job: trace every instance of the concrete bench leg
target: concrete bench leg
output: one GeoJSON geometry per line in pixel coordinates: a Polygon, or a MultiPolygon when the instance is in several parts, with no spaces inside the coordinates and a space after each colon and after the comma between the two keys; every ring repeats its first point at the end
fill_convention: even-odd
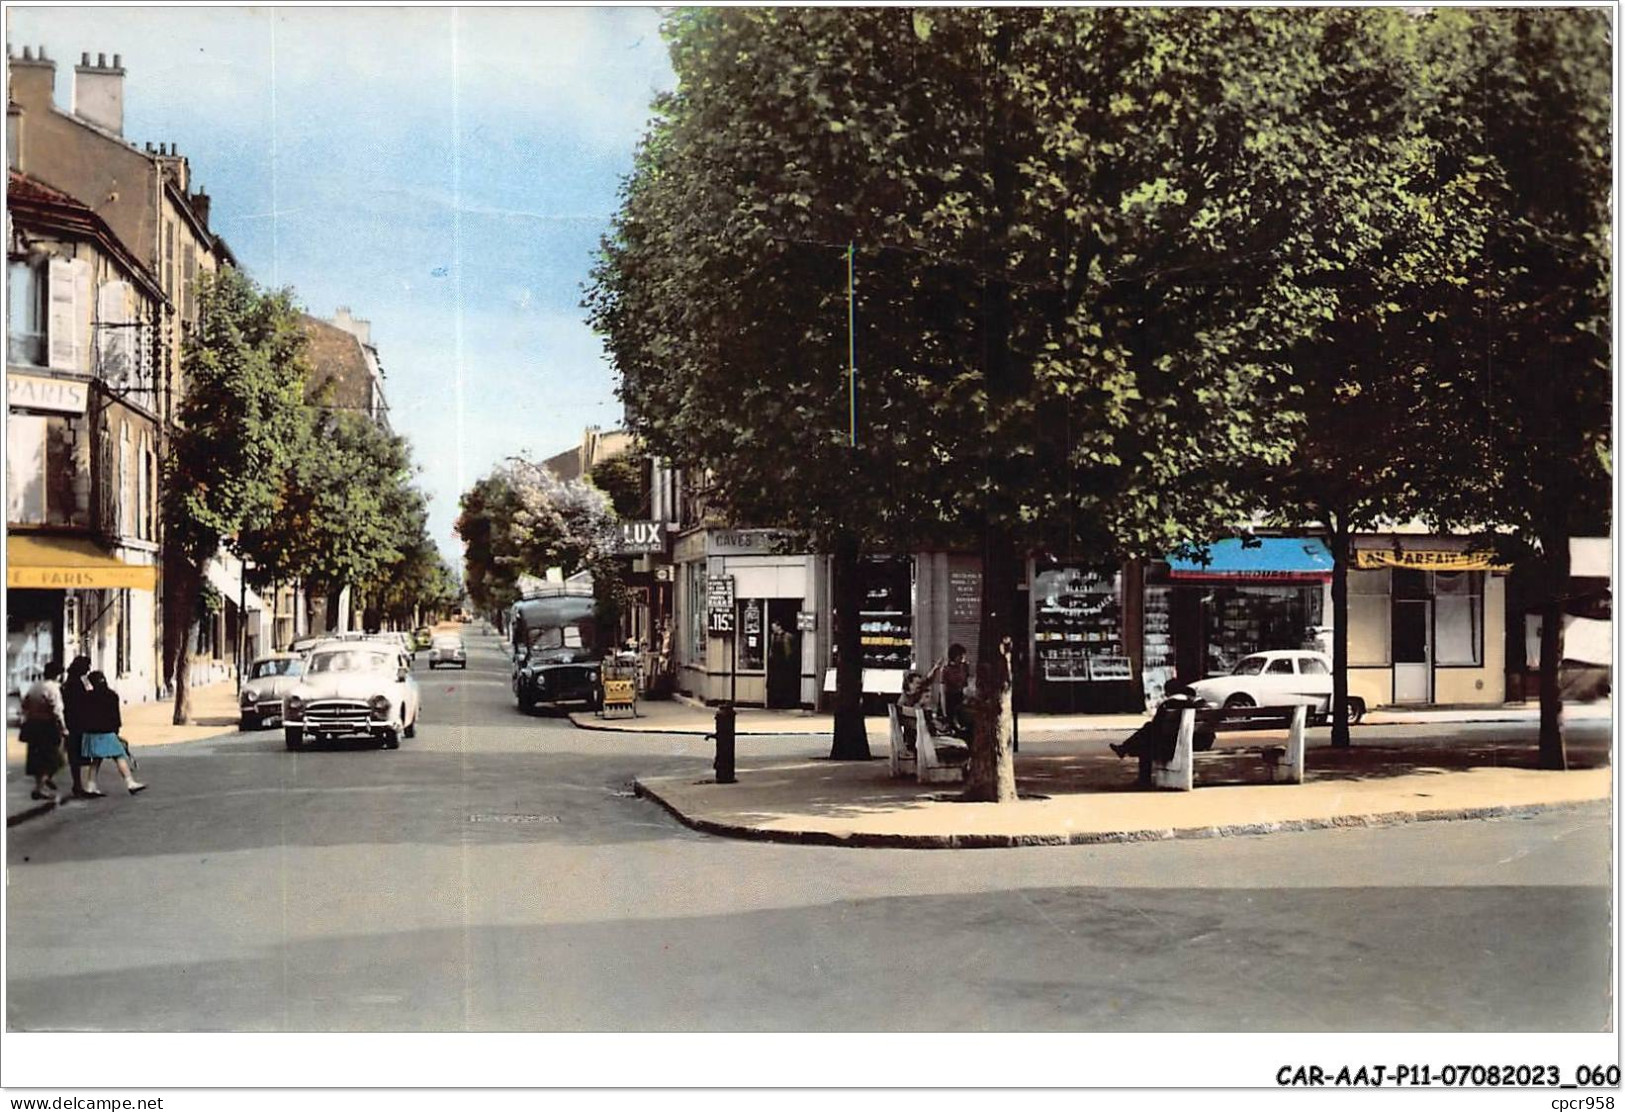
{"type": "Polygon", "coordinates": [[[1173,758],[1167,762],[1154,762],[1152,770],[1153,783],[1156,787],[1184,791],[1193,791],[1194,744],[1195,712],[1192,708],[1181,711],[1173,758]]]}
{"type": "Polygon", "coordinates": [[[1304,776],[1307,715],[1308,706],[1298,706],[1294,711],[1288,736],[1285,755],[1273,769],[1274,782],[1304,783],[1304,776]]]}

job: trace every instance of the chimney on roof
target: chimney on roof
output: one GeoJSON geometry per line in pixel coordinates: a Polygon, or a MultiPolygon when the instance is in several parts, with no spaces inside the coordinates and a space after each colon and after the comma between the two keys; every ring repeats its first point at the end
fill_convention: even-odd
{"type": "Polygon", "coordinates": [[[47,57],[45,48],[41,45],[37,59],[32,48],[24,45],[21,58],[13,56],[8,45],[9,100],[26,110],[47,110],[52,106],[55,75],[55,62],[47,57]]]}
{"type": "Polygon", "coordinates": [[[191,206],[200,223],[206,228],[208,227],[211,204],[211,199],[207,193],[200,189],[190,197],[191,206]]]}
{"type": "Polygon", "coordinates": [[[90,54],[82,53],[80,65],[76,66],[73,99],[73,113],[84,121],[122,136],[123,114],[123,85],[125,72],[121,64],[121,55],[115,54],[109,66],[105,54],[98,54],[94,66],[90,61],[90,54]]]}
{"type": "Polygon", "coordinates": [[[329,323],[342,330],[356,337],[361,344],[370,346],[370,321],[353,317],[351,309],[347,306],[341,306],[336,308],[335,312],[329,323]]]}

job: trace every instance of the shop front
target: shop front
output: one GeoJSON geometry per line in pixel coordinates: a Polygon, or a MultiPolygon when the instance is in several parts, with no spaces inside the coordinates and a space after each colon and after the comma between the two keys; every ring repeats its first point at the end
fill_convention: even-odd
{"type": "MultiPolygon", "coordinates": [[[[151,626],[140,619],[151,614],[151,601],[156,585],[156,567],[125,562],[84,537],[49,534],[13,533],[7,537],[7,721],[15,720],[22,690],[42,676],[45,664],[55,659],[66,666],[72,656],[86,651],[92,658],[92,667],[105,671],[116,683],[119,677],[150,672],[153,643],[151,626]]],[[[150,698],[149,690],[126,694],[136,699],[150,698]]]]}
{"type": "Polygon", "coordinates": [[[1505,701],[1505,642],[1506,570],[1485,553],[1473,551],[1467,539],[1436,535],[1388,534],[1356,536],[1349,578],[1349,690],[1371,705],[1496,705],[1505,701]]]}
{"type": "Polygon", "coordinates": [[[820,653],[819,600],[828,594],[819,559],[808,554],[786,551],[787,539],[775,531],[704,529],[682,536],[674,547],[677,666],[677,690],[711,704],[729,699],[740,705],[782,708],[813,707],[817,694],[817,662],[820,653]]]}
{"type": "Polygon", "coordinates": [[[1333,560],[1330,552],[1318,538],[1271,537],[1221,540],[1208,547],[1205,560],[1170,555],[1164,572],[1157,570],[1148,575],[1144,603],[1144,683],[1148,701],[1157,702],[1169,681],[1189,682],[1230,671],[1242,657],[1255,652],[1279,649],[1321,649],[1327,621],[1333,560]]]}

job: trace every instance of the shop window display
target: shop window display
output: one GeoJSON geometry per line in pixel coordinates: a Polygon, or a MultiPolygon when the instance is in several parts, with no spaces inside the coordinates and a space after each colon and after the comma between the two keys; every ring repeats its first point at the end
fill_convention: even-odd
{"type": "Polygon", "coordinates": [[[1205,656],[1203,663],[1204,675],[1227,674],[1242,657],[1255,652],[1281,649],[1318,648],[1315,629],[1322,624],[1322,590],[1318,587],[1282,587],[1212,588],[1202,598],[1205,656]]]}
{"type": "Polygon", "coordinates": [[[907,670],[910,666],[913,653],[912,623],[913,601],[913,563],[911,558],[876,557],[864,561],[864,598],[859,617],[864,669],[907,670]]]}
{"type": "Polygon", "coordinates": [[[1133,689],[1133,666],[1124,650],[1121,601],[1115,581],[1085,570],[1063,567],[1037,571],[1032,584],[1035,673],[1041,707],[1086,710],[1138,708],[1141,694],[1133,689]]]}

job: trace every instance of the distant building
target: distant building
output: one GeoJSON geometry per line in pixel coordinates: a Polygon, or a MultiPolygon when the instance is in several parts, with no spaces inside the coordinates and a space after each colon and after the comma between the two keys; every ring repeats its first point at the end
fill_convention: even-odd
{"type": "Polygon", "coordinates": [[[384,373],[370,334],[370,322],[353,317],[349,308],[339,307],[332,318],[325,320],[305,314],[303,322],[309,342],[308,353],[312,371],[307,391],[309,399],[334,408],[363,413],[384,429],[389,429],[388,406],[384,388],[384,373]]]}

